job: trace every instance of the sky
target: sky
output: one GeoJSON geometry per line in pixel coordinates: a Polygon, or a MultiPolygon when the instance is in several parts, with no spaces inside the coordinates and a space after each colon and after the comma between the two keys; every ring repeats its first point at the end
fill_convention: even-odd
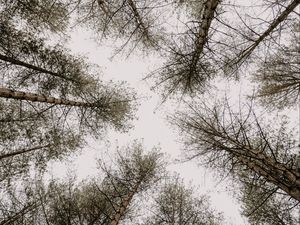
{"type": "MultiPolygon", "coordinates": [[[[83,179],[90,177],[97,176],[97,158],[101,159],[113,156],[116,146],[124,146],[130,144],[134,139],[141,140],[147,151],[155,146],[159,146],[169,162],[167,167],[168,171],[177,173],[183,178],[186,185],[192,184],[198,188],[196,193],[210,195],[211,207],[224,214],[226,224],[238,225],[247,224],[245,219],[241,217],[239,212],[240,206],[237,201],[232,196],[234,193],[227,191],[233,189],[232,184],[227,180],[222,180],[212,171],[200,166],[194,161],[181,163],[183,146],[179,139],[180,135],[175,128],[168,123],[167,118],[175,109],[182,106],[182,102],[176,102],[172,101],[161,104],[161,100],[160,96],[151,90],[151,81],[144,79],[146,75],[161,63],[157,57],[143,57],[132,54],[128,59],[117,57],[111,60],[113,50],[109,44],[100,45],[91,38],[94,35],[82,29],[77,29],[71,33],[71,37],[67,46],[74,54],[78,54],[87,57],[87,61],[100,66],[99,74],[101,74],[101,79],[105,81],[125,81],[136,90],[141,98],[137,113],[138,119],[134,121],[134,128],[127,133],[120,133],[110,130],[101,138],[97,140],[88,139],[87,146],[75,157],[63,163],[59,162],[53,163],[50,169],[55,177],[62,177],[66,176],[68,170],[75,170],[79,179],[83,179]]],[[[232,89],[229,85],[218,85],[218,92],[232,89]]],[[[234,91],[240,92],[239,87],[234,91]]]]}
{"type": "MultiPolygon", "coordinates": [[[[170,101],[161,104],[161,97],[156,93],[151,91],[152,81],[144,79],[150,72],[162,65],[160,58],[153,55],[143,57],[137,54],[131,54],[129,58],[122,56],[118,56],[110,59],[114,52],[112,47],[116,44],[112,42],[97,43],[92,37],[94,37],[93,33],[80,28],[74,30],[70,35],[70,39],[66,46],[74,53],[82,55],[86,57],[88,62],[93,63],[99,66],[99,72],[101,80],[108,81],[125,81],[136,90],[140,98],[140,104],[136,114],[138,119],[134,121],[134,128],[127,133],[123,134],[110,130],[102,137],[97,140],[89,139],[87,145],[77,157],[71,159],[63,165],[55,162],[52,166],[54,176],[65,176],[68,167],[76,171],[79,178],[83,179],[97,175],[97,171],[96,158],[105,159],[113,156],[116,146],[122,146],[130,144],[133,140],[137,139],[142,141],[146,149],[150,150],[153,146],[160,146],[161,150],[169,160],[167,168],[170,172],[178,172],[188,186],[191,183],[197,187],[197,193],[202,194],[206,194],[210,196],[211,206],[218,211],[223,213],[225,220],[224,224],[241,225],[247,225],[246,219],[240,215],[240,206],[236,199],[234,190],[237,186],[228,179],[223,180],[212,171],[201,166],[195,161],[191,161],[180,163],[181,155],[183,148],[178,131],[168,123],[167,116],[171,114],[177,109],[183,106],[182,102],[170,101]]],[[[237,82],[220,80],[215,81],[215,90],[216,96],[223,97],[225,93],[230,99],[230,103],[238,105],[245,100],[246,95],[252,94],[254,85],[246,79],[241,79],[237,82]]],[[[257,108],[264,117],[272,117],[267,110],[257,108]]],[[[288,114],[297,121],[299,119],[295,112],[289,111],[288,114]]],[[[248,5],[253,5],[258,1],[251,1],[248,5]]],[[[245,1],[234,1],[241,4],[245,4],[245,1]]],[[[259,9],[256,13],[261,16],[259,9]]],[[[288,112],[280,112],[284,115],[288,112]]],[[[270,17],[267,13],[265,17],[270,17]]]]}

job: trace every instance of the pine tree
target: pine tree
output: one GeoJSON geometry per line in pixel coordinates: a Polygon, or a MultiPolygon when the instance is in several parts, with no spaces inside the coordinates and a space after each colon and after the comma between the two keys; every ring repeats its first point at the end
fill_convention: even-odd
{"type": "Polygon", "coordinates": [[[289,225],[294,225],[298,224],[300,219],[299,214],[299,205],[298,201],[294,200],[282,193],[279,188],[274,185],[268,183],[257,175],[250,176],[248,174],[241,172],[239,176],[241,176],[242,183],[241,188],[241,192],[239,196],[242,206],[242,215],[248,218],[249,223],[254,225],[263,224],[270,225],[274,224],[289,225]]]}
{"type": "Polygon", "coordinates": [[[159,191],[157,197],[155,197],[154,203],[150,210],[152,215],[145,219],[144,225],[183,225],[181,224],[190,225],[214,225],[221,224],[222,216],[217,214],[209,208],[209,203],[206,196],[196,196],[192,188],[186,188],[182,181],[177,177],[170,177],[166,182],[159,191]]]}
{"type": "Polygon", "coordinates": [[[86,180],[79,183],[72,178],[66,181],[61,181],[53,180],[47,185],[39,181],[35,183],[27,183],[27,189],[24,184],[22,189],[16,192],[19,194],[18,198],[13,197],[16,190],[11,191],[11,196],[1,200],[6,203],[8,207],[0,207],[0,217],[4,222],[0,225],[9,224],[30,224],[48,224],[70,224],[74,225],[79,224],[106,224],[115,225],[120,223],[130,212],[132,203],[137,201],[137,195],[152,187],[164,174],[164,167],[162,161],[161,154],[154,148],[150,153],[144,153],[141,144],[135,143],[126,148],[126,156],[117,155],[114,168],[109,168],[102,164],[102,172],[103,180],[99,177],[90,180],[86,180]],[[6,211],[9,207],[11,209],[6,211]]]}
{"type": "Polygon", "coordinates": [[[295,44],[298,40],[300,32],[299,27],[299,23],[295,23],[293,28],[291,31],[291,38],[290,42],[287,46],[283,45],[277,48],[275,53],[274,53],[264,62],[260,66],[256,73],[253,74],[253,81],[258,83],[258,90],[254,97],[259,99],[264,106],[271,108],[277,108],[281,109],[287,107],[297,105],[299,99],[300,87],[300,68],[299,55],[300,49],[299,45],[295,44]]]}
{"type": "Polygon", "coordinates": [[[164,85],[165,90],[163,94],[166,99],[170,94],[175,94],[179,92],[184,94],[188,93],[193,94],[196,90],[202,92],[205,88],[208,81],[214,77],[216,72],[209,55],[210,54],[207,50],[207,44],[209,40],[209,32],[212,22],[215,18],[220,2],[217,0],[210,0],[206,1],[193,2],[188,8],[192,10],[191,22],[187,22],[188,30],[178,36],[168,48],[169,50],[168,55],[168,60],[159,71],[159,74],[156,75],[157,70],[153,75],[157,77],[157,85],[164,85]]]}
{"type": "MultiPolygon", "coordinates": [[[[149,77],[153,77],[155,81],[155,88],[159,89],[164,99],[176,94],[195,96],[209,90],[212,80],[218,76],[233,78],[237,78],[246,73],[245,68],[249,65],[254,65],[260,60],[265,60],[266,55],[271,53],[273,49],[272,46],[281,45],[280,40],[288,33],[284,31],[292,26],[293,20],[297,20],[297,8],[299,5],[299,0],[289,1],[285,1],[283,5],[276,2],[267,2],[263,1],[260,8],[265,9],[265,11],[273,10],[274,14],[266,19],[262,16],[252,15],[248,15],[248,12],[244,12],[243,6],[232,4],[227,4],[223,1],[208,0],[206,1],[198,1],[191,3],[187,1],[179,1],[179,6],[188,10],[183,21],[184,26],[180,27],[175,27],[179,32],[175,34],[171,33],[170,38],[165,41],[163,55],[167,60],[162,67],[150,74],[149,77]],[[258,20],[263,22],[257,23],[258,20]]],[[[254,13],[258,6],[253,6],[254,13]]]]}
{"type": "Polygon", "coordinates": [[[78,14],[78,24],[82,23],[92,28],[92,30],[98,34],[100,38],[113,38],[122,40],[122,45],[118,51],[124,49],[130,43],[130,52],[138,46],[147,49],[157,49],[158,42],[163,38],[159,30],[160,29],[158,24],[156,12],[152,12],[156,9],[159,9],[165,3],[162,1],[139,1],[127,0],[123,1],[119,0],[112,1],[104,0],[88,0],[86,1],[79,1],[75,3],[78,14]]]}
{"type": "Polygon", "coordinates": [[[31,33],[26,33],[15,28],[10,22],[0,21],[1,36],[0,41],[0,62],[3,79],[0,89],[0,120],[1,126],[0,161],[1,165],[0,180],[7,180],[16,175],[26,175],[31,164],[35,164],[38,168],[45,168],[48,160],[53,159],[60,159],[81,146],[87,134],[97,137],[109,126],[121,131],[126,131],[129,127],[128,122],[133,118],[134,96],[123,84],[102,84],[91,72],[90,67],[82,58],[73,56],[60,46],[50,47],[46,45],[44,40],[37,37],[31,33]]]}
{"type": "Polygon", "coordinates": [[[300,202],[300,176],[298,168],[299,166],[299,156],[291,150],[296,147],[296,142],[293,138],[293,134],[288,132],[284,124],[278,129],[267,127],[263,127],[262,123],[254,113],[251,108],[245,113],[236,113],[231,110],[227,103],[212,107],[206,106],[204,102],[200,107],[192,107],[191,110],[185,113],[180,113],[174,118],[174,122],[186,135],[186,142],[187,150],[191,149],[188,157],[199,159],[204,162],[209,166],[216,168],[221,171],[228,171],[232,173],[243,171],[249,176],[254,174],[258,176],[267,183],[270,183],[294,199],[300,202]]]}
{"type": "Polygon", "coordinates": [[[46,30],[57,33],[63,32],[66,28],[68,24],[69,16],[69,6],[68,1],[64,1],[60,0],[59,1],[43,0],[3,0],[0,4],[0,12],[1,16],[0,20],[4,20],[13,22],[14,24],[21,25],[23,29],[27,29],[42,32],[46,30]]]}

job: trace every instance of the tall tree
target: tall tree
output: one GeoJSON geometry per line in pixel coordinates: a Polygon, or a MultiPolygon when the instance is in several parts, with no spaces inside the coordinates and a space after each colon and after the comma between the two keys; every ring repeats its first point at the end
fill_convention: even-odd
{"type": "Polygon", "coordinates": [[[164,97],[166,98],[171,94],[178,92],[178,91],[184,94],[188,93],[192,93],[196,90],[203,91],[206,83],[215,75],[215,70],[210,59],[208,46],[209,36],[209,30],[210,32],[212,22],[215,18],[220,1],[218,0],[209,0],[205,1],[193,2],[190,8],[192,8],[192,18],[189,17],[191,21],[185,23],[188,30],[183,33],[180,33],[173,43],[169,47],[169,59],[159,71],[159,75],[153,74],[153,75],[158,76],[157,85],[165,85],[165,89],[164,97]]]}
{"type": "Polygon", "coordinates": [[[45,0],[4,0],[0,2],[0,12],[1,16],[0,20],[8,20],[12,21],[16,24],[22,24],[23,28],[27,29],[31,29],[42,32],[48,30],[58,33],[64,31],[68,24],[69,16],[69,12],[68,1],[61,0],[57,1],[45,0]]]}
{"type": "Polygon", "coordinates": [[[0,121],[1,127],[0,134],[0,181],[12,181],[12,178],[21,177],[29,173],[31,166],[34,166],[38,170],[43,171],[46,167],[48,161],[54,159],[61,159],[82,146],[83,141],[83,137],[77,132],[70,127],[63,125],[59,118],[60,115],[53,114],[52,110],[42,112],[49,107],[40,107],[39,110],[33,106],[28,104],[23,104],[19,102],[1,99],[0,102],[0,121]]]}
{"type": "Polygon", "coordinates": [[[186,94],[194,96],[200,94],[209,89],[211,80],[217,76],[232,77],[247,73],[244,69],[248,64],[252,65],[260,60],[264,60],[267,55],[273,51],[273,46],[281,45],[281,39],[285,38],[294,20],[297,20],[297,7],[299,7],[299,0],[290,1],[286,1],[282,4],[274,1],[262,1],[257,5],[256,3],[247,7],[243,5],[228,3],[226,1],[204,0],[206,1],[194,1],[191,3],[187,1],[179,1],[178,4],[185,5],[188,11],[182,21],[180,19],[181,26],[176,27],[177,34],[173,31],[165,43],[163,57],[168,59],[163,66],[149,75],[149,77],[154,77],[156,88],[162,88],[162,94],[165,99],[171,95],[176,94],[182,95],[186,94]]]}
{"type": "Polygon", "coordinates": [[[259,86],[257,92],[254,97],[259,99],[263,105],[272,108],[282,108],[294,105],[298,103],[300,94],[300,64],[299,60],[300,46],[296,44],[300,36],[299,23],[295,23],[293,28],[291,32],[292,36],[289,44],[277,47],[276,52],[271,55],[266,61],[262,63],[257,71],[253,76],[253,81],[257,82],[259,86]]]}
{"type": "Polygon", "coordinates": [[[300,204],[298,201],[294,200],[282,193],[279,188],[274,185],[268,183],[257,175],[251,176],[243,172],[240,172],[241,180],[242,178],[241,192],[239,197],[241,201],[242,205],[242,214],[249,219],[249,223],[254,225],[263,224],[270,225],[274,224],[287,225],[295,225],[299,223],[300,219],[299,212],[300,208],[300,204]]]}
{"type": "Polygon", "coordinates": [[[0,174],[1,180],[10,179],[9,175],[26,174],[32,163],[41,168],[45,168],[47,160],[60,158],[80,147],[86,134],[90,134],[97,138],[109,126],[121,131],[128,130],[128,123],[132,118],[134,94],[124,88],[124,84],[102,84],[91,72],[90,67],[82,58],[72,56],[63,48],[59,46],[53,47],[46,46],[45,41],[36,37],[35,35],[18,30],[9,22],[0,21],[0,27],[2,34],[0,38],[0,69],[4,78],[0,88],[0,112],[1,134],[0,152],[1,169],[0,174]],[[66,138],[61,139],[62,135],[66,138]]]}
{"type": "Polygon", "coordinates": [[[164,170],[165,170],[162,159],[162,156],[155,147],[150,153],[145,154],[142,145],[136,142],[135,143],[119,152],[117,159],[117,170],[113,171],[110,171],[103,167],[104,171],[108,174],[107,178],[104,182],[104,186],[108,185],[116,196],[116,190],[117,192],[117,207],[115,207],[115,212],[111,219],[109,225],[118,225],[123,218],[124,218],[125,214],[130,208],[134,200],[138,194],[145,191],[152,186],[159,180],[161,179],[164,174],[164,170]]]}
{"type": "Polygon", "coordinates": [[[154,9],[160,9],[164,3],[163,1],[156,1],[148,0],[150,1],[116,0],[112,1],[102,0],[87,0],[85,1],[81,1],[75,2],[78,13],[78,22],[86,24],[99,34],[104,38],[108,37],[112,37],[123,40],[122,49],[129,43],[131,43],[131,51],[137,47],[144,47],[147,49],[152,48],[156,48],[159,41],[162,37],[157,28],[157,19],[159,12],[157,13],[153,12],[154,9]]]}
{"type": "MultiPolygon", "coordinates": [[[[8,221],[3,224],[27,224],[22,221],[31,221],[31,224],[91,224],[107,224],[111,225],[120,223],[130,211],[130,207],[137,197],[138,194],[145,191],[156,183],[164,174],[164,167],[162,162],[161,154],[155,149],[147,153],[143,153],[144,151],[138,142],[126,148],[126,156],[117,155],[116,163],[114,167],[109,169],[102,165],[102,175],[105,179],[97,178],[76,184],[74,178],[65,182],[51,181],[47,188],[40,185],[38,189],[31,188],[32,197],[36,197],[35,201],[33,200],[26,202],[27,196],[17,208],[12,208],[10,214],[7,214],[5,207],[0,209],[0,218],[6,218],[2,221],[8,221]],[[34,209],[28,210],[34,201],[38,203],[34,209]],[[10,221],[15,223],[7,223],[10,221]]],[[[12,205],[16,204],[17,198],[10,198],[8,202],[12,205]]]]}
{"type": "Polygon", "coordinates": [[[68,97],[68,94],[75,95],[92,86],[97,82],[90,71],[89,72],[90,66],[81,58],[70,55],[67,50],[58,45],[51,47],[47,46],[44,39],[37,37],[34,33],[21,31],[15,28],[12,23],[5,21],[0,21],[0,28],[1,32],[0,43],[0,58],[1,72],[4,75],[2,85],[16,88],[29,87],[31,91],[35,91],[44,94],[51,94],[54,92],[60,96],[64,97],[68,97]]]}
{"type": "MultiPolygon", "coordinates": [[[[239,28],[248,35],[241,35],[241,40],[237,42],[236,46],[230,54],[228,53],[225,61],[228,62],[225,66],[229,69],[230,73],[235,71],[239,69],[247,60],[248,62],[250,57],[254,51],[259,49],[264,43],[266,47],[266,53],[272,49],[271,44],[276,45],[280,45],[280,39],[284,30],[292,24],[293,18],[297,21],[294,16],[295,14],[297,19],[297,7],[299,6],[300,2],[299,0],[294,0],[292,1],[287,1],[283,4],[276,2],[270,1],[262,1],[263,5],[266,9],[274,10],[273,16],[269,19],[262,23],[258,25],[252,25],[251,23],[247,23],[245,20],[241,19],[244,28],[239,28]]],[[[260,18],[251,19],[254,21],[260,20],[260,18]]],[[[229,29],[233,30],[232,28],[229,29]]]]}
{"type": "Polygon", "coordinates": [[[273,185],[294,199],[300,202],[300,190],[299,157],[293,149],[296,145],[293,135],[287,131],[283,124],[280,129],[264,127],[256,116],[251,107],[244,115],[241,108],[239,113],[234,113],[227,104],[210,107],[205,106],[191,107],[190,111],[186,113],[179,113],[174,119],[174,123],[178,125],[186,135],[186,147],[191,150],[189,157],[200,159],[208,165],[217,168],[221,171],[228,170],[233,173],[236,171],[246,170],[250,174],[256,174],[261,177],[264,181],[273,185]]]}
{"type": "Polygon", "coordinates": [[[157,196],[154,201],[154,204],[151,208],[151,213],[152,215],[145,219],[144,225],[204,225],[214,225],[221,224],[222,217],[209,208],[209,202],[205,196],[196,197],[193,188],[186,188],[182,181],[178,177],[174,177],[167,180],[159,192],[157,196]]]}

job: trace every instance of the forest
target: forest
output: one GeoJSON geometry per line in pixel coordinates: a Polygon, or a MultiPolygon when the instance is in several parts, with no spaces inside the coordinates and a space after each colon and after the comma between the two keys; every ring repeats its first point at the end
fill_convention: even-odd
{"type": "MultiPolygon", "coordinates": [[[[51,0],[0,0],[0,225],[300,225],[300,0],[51,0]],[[208,179],[215,180],[213,185],[222,187],[238,206],[240,219],[234,220],[217,206],[225,203],[212,204],[210,195],[214,190],[204,191],[181,173],[179,166],[185,167],[186,163],[194,164],[197,169],[187,172],[196,180],[206,179],[203,170],[208,171],[208,179]],[[93,160],[96,168],[92,176],[81,177],[70,167],[64,178],[57,177],[52,170],[92,150],[91,146],[100,153],[93,160]],[[118,80],[105,67],[117,67],[122,62],[131,69],[116,71],[118,80]],[[87,53],[78,53],[80,48],[88,51],[88,43],[93,43],[96,60],[91,60],[87,53]],[[87,34],[89,39],[79,44],[74,40],[87,34]],[[163,122],[152,121],[149,114],[163,118],[163,122]],[[129,141],[124,145],[117,142],[120,136],[129,141]],[[114,139],[118,139],[116,144],[103,147],[114,139]],[[151,129],[151,124],[161,123],[161,127],[151,129]],[[175,149],[171,142],[180,150],[180,154],[175,156],[175,149]],[[150,101],[152,108],[141,111],[150,101]],[[174,131],[176,140],[162,140],[170,138],[174,131]],[[135,80],[140,85],[132,85],[128,80],[135,80]],[[155,140],[148,140],[157,135],[160,143],[155,140]],[[140,120],[142,130],[136,130],[140,120]],[[105,48],[109,52],[106,58],[105,48]],[[142,138],[145,131],[148,135],[142,138]]],[[[88,159],[80,161],[80,168],[87,168],[93,162],[88,159]]]]}

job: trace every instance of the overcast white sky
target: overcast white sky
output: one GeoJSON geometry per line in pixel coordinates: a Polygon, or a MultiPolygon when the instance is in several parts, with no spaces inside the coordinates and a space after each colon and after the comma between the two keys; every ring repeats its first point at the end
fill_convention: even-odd
{"type": "MultiPolygon", "coordinates": [[[[139,119],[134,122],[134,128],[124,135],[113,131],[108,131],[105,138],[101,140],[89,140],[88,145],[81,154],[74,160],[68,163],[63,166],[59,163],[55,163],[52,167],[55,176],[65,176],[66,168],[69,167],[76,170],[79,178],[83,179],[90,176],[96,175],[96,158],[105,158],[107,154],[113,156],[113,152],[116,146],[129,144],[135,139],[143,140],[145,147],[149,150],[154,146],[160,146],[163,152],[167,154],[171,162],[180,157],[182,146],[179,142],[179,134],[166,122],[166,115],[173,112],[179,106],[174,103],[166,103],[160,106],[160,97],[150,90],[151,84],[143,80],[147,73],[157,67],[159,63],[159,59],[152,57],[142,57],[133,55],[127,59],[120,57],[115,58],[113,61],[109,60],[114,51],[108,46],[98,44],[91,39],[93,35],[87,31],[77,30],[72,33],[68,47],[76,54],[80,54],[86,56],[90,62],[100,66],[103,80],[127,81],[130,86],[135,88],[140,96],[148,97],[141,101],[137,114],[139,119]]],[[[238,203],[235,199],[231,197],[227,190],[232,190],[230,183],[223,181],[214,177],[212,172],[196,165],[196,162],[186,162],[184,163],[174,163],[168,166],[169,171],[179,173],[187,184],[190,182],[199,188],[197,193],[202,194],[208,194],[211,198],[212,207],[223,213],[227,223],[225,224],[239,225],[248,223],[240,216],[238,203]]],[[[223,88],[230,89],[226,84],[223,88]]],[[[239,92],[240,88],[235,90],[239,92]]]]}
{"type": "MultiPolygon", "coordinates": [[[[124,135],[113,131],[108,131],[105,138],[98,140],[89,140],[88,145],[84,150],[83,153],[70,163],[66,163],[67,166],[76,168],[78,177],[83,179],[89,176],[96,175],[96,158],[104,158],[109,155],[113,156],[113,152],[116,146],[127,145],[135,139],[142,139],[146,149],[150,150],[154,146],[159,145],[164,153],[168,155],[171,162],[180,157],[182,146],[179,141],[180,135],[166,122],[166,116],[171,113],[177,108],[181,106],[179,102],[168,102],[160,106],[161,98],[156,94],[150,90],[151,86],[151,82],[142,80],[149,72],[158,67],[161,63],[157,57],[143,57],[132,54],[127,60],[123,57],[115,57],[112,62],[110,58],[113,54],[113,50],[110,46],[114,46],[114,43],[98,44],[92,39],[93,33],[80,29],[72,33],[68,47],[76,54],[80,54],[86,56],[89,62],[94,63],[100,66],[102,75],[101,80],[127,81],[131,87],[135,88],[139,96],[145,97],[141,102],[137,114],[139,119],[134,122],[134,128],[124,135]]],[[[198,186],[198,190],[199,194],[208,194],[211,198],[211,202],[213,207],[224,214],[225,220],[224,224],[241,225],[247,224],[245,219],[242,218],[239,212],[239,205],[236,200],[232,197],[234,188],[230,182],[220,181],[220,178],[216,178],[210,170],[197,166],[196,162],[187,162],[185,163],[174,163],[168,166],[168,170],[179,173],[185,180],[187,185],[192,180],[192,184],[198,186]]],[[[216,92],[221,97],[226,93],[233,103],[237,104],[244,98],[246,94],[251,94],[253,88],[249,82],[242,79],[237,83],[229,82],[216,83],[217,87],[216,92]]],[[[52,166],[56,175],[63,176],[66,167],[62,167],[60,163],[56,163],[52,166]]],[[[239,0],[234,3],[241,4],[259,5],[257,0],[247,1],[239,0]]],[[[264,115],[269,114],[264,110],[264,115]]],[[[270,17],[267,13],[265,17],[270,17]]],[[[299,118],[295,115],[294,119],[299,118]]],[[[259,6],[257,12],[259,15],[259,6]]]]}

